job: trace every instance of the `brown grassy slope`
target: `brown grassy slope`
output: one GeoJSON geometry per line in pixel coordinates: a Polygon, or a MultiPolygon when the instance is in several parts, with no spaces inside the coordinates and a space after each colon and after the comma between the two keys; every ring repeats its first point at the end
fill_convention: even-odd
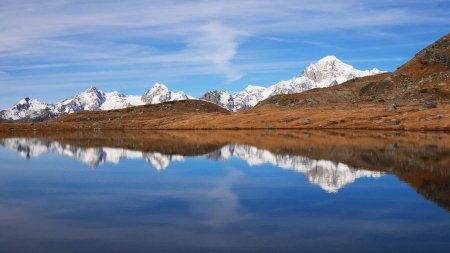
{"type": "Polygon", "coordinates": [[[439,105],[438,108],[424,109],[419,105],[402,106],[395,111],[387,111],[384,105],[364,104],[353,105],[341,104],[330,106],[320,106],[285,108],[268,105],[244,112],[239,113],[217,112],[212,113],[194,112],[159,113],[151,112],[128,112],[124,110],[112,112],[85,112],[68,115],[51,121],[33,124],[0,124],[0,131],[43,130],[47,129],[58,130],[77,130],[100,129],[108,130],[155,129],[279,129],[362,129],[385,130],[450,130],[450,105],[439,105]]]}
{"type": "Polygon", "coordinates": [[[414,130],[450,130],[450,33],[423,50],[412,59],[394,72],[350,80],[343,84],[327,88],[310,90],[302,93],[274,96],[262,102],[252,109],[237,113],[230,113],[215,105],[202,101],[188,100],[109,111],[95,112],[85,111],[60,117],[54,120],[36,124],[0,124],[0,131],[13,130],[49,129],[256,129],[279,128],[341,129],[414,130]],[[394,103],[400,106],[395,111],[388,108],[394,103]]]}
{"type": "Polygon", "coordinates": [[[340,85],[328,88],[311,90],[302,93],[274,96],[262,102],[260,106],[269,104],[286,107],[298,105],[308,106],[335,103],[358,103],[365,102],[378,103],[419,104],[427,102],[440,102],[445,104],[449,104],[450,94],[450,33],[443,37],[418,53],[409,61],[394,72],[354,79],[340,85]]]}
{"type": "Polygon", "coordinates": [[[437,73],[447,71],[450,67],[450,56],[449,52],[450,48],[450,34],[448,34],[435,42],[433,44],[417,53],[414,58],[409,61],[405,64],[398,68],[397,73],[406,75],[415,78],[423,78],[432,75],[433,73],[437,73]]]}

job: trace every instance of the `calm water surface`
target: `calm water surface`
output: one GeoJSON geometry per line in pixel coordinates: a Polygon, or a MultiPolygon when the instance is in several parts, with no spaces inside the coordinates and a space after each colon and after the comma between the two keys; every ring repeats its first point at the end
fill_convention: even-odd
{"type": "Polygon", "coordinates": [[[330,150],[340,150],[340,146],[309,148],[306,141],[299,152],[248,144],[227,143],[205,148],[197,143],[191,145],[188,152],[182,152],[183,146],[176,146],[177,151],[165,152],[175,144],[164,144],[164,148],[158,151],[132,147],[111,142],[89,144],[43,138],[8,137],[0,140],[0,252],[382,252],[450,252],[450,179],[447,144],[439,146],[423,143],[414,148],[389,141],[381,148],[358,153],[361,149],[345,146],[342,153],[331,154],[330,150]],[[353,152],[353,160],[339,159],[353,152]],[[429,153],[437,155],[430,158],[429,153]]]}

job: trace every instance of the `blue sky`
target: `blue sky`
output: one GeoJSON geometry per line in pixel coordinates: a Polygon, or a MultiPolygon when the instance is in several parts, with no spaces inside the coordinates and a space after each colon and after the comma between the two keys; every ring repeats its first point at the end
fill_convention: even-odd
{"type": "Polygon", "coordinates": [[[418,51],[450,31],[450,2],[446,0],[359,1],[355,0],[281,1],[252,0],[200,1],[111,1],[107,0],[91,1],[54,0],[50,1],[26,0],[0,0],[0,108],[6,108],[25,96],[36,98],[46,102],[55,102],[82,91],[93,85],[105,91],[117,90],[126,94],[142,94],[156,82],[165,83],[171,90],[182,90],[197,97],[208,90],[223,88],[235,92],[250,84],[265,86],[299,75],[307,65],[327,55],[335,55],[342,60],[360,69],[378,68],[391,71],[409,59],[418,51]]]}

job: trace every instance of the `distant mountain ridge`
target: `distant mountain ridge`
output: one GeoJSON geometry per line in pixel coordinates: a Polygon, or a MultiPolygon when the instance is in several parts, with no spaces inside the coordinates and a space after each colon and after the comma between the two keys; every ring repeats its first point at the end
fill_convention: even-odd
{"type": "Polygon", "coordinates": [[[193,97],[187,95],[183,92],[171,92],[165,85],[157,83],[149,90],[141,96],[133,95],[125,95],[116,91],[110,92],[104,92],[92,86],[83,92],[54,104],[47,104],[35,99],[25,98],[19,101],[12,107],[6,110],[0,111],[0,118],[13,121],[20,120],[41,121],[53,118],[64,114],[68,114],[86,110],[90,111],[109,110],[126,108],[126,107],[180,100],[193,99],[193,97]]]}
{"type": "Polygon", "coordinates": [[[308,66],[299,77],[295,77],[289,80],[281,81],[266,88],[261,86],[249,85],[243,90],[233,95],[228,92],[223,90],[217,91],[210,91],[200,98],[217,104],[232,111],[239,111],[247,109],[268,98],[275,95],[299,93],[316,88],[323,88],[333,86],[355,78],[379,74],[386,72],[375,68],[371,70],[359,70],[343,62],[334,56],[326,56],[315,63],[308,66]]]}
{"type": "MultiPolygon", "coordinates": [[[[32,121],[37,122],[47,120],[65,114],[73,113],[84,110],[94,111],[103,110],[121,109],[126,107],[160,103],[164,102],[191,99],[196,99],[181,91],[177,92],[170,91],[164,84],[157,83],[141,96],[135,95],[125,95],[116,91],[110,92],[104,92],[92,86],[83,92],[54,104],[46,104],[36,99],[24,98],[8,109],[0,111],[0,120],[7,121],[32,121]]],[[[362,71],[344,63],[334,56],[326,56],[315,63],[308,66],[299,77],[295,77],[290,80],[279,82],[266,88],[264,87],[251,85],[233,95],[226,90],[212,91],[207,92],[202,96],[199,99],[216,104],[230,111],[241,111],[253,107],[258,103],[274,95],[298,93],[315,88],[321,88],[336,85],[357,77],[361,77],[378,74],[384,72],[377,69],[367,70],[362,71]]]]}

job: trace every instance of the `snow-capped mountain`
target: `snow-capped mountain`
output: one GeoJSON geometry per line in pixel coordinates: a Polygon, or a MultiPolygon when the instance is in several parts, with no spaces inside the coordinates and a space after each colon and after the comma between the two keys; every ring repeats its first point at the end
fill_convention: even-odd
{"type": "Polygon", "coordinates": [[[27,97],[18,101],[15,105],[10,108],[6,110],[0,111],[0,118],[11,120],[30,119],[34,119],[45,118],[52,115],[54,106],[49,104],[46,104],[36,99],[31,99],[27,97]]]}
{"type": "Polygon", "coordinates": [[[0,118],[8,120],[22,120],[41,121],[53,118],[60,115],[73,113],[84,110],[96,111],[101,110],[121,109],[126,107],[158,103],[177,100],[192,99],[192,97],[187,95],[183,92],[172,92],[163,84],[157,83],[149,90],[141,96],[133,95],[125,95],[116,91],[110,92],[103,92],[95,87],[91,87],[84,91],[72,97],[63,100],[54,104],[46,104],[34,99],[26,98],[21,100],[12,107],[6,110],[0,111],[0,118]]]}
{"type": "Polygon", "coordinates": [[[102,110],[107,110],[120,109],[128,107],[133,106],[143,105],[144,103],[141,98],[141,96],[135,95],[125,95],[120,93],[116,91],[111,92],[105,93],[104,97],[105,99],[100,108],[102,110]]]}
{"type": "Polygon", "coordinates": [[[54,112],[58,114],[67,113],[72,113],[83,110],[88,110],[93,111],[100,110],[101,105],[105,102],[105,92],[97,90],[98,89],[94,87],[90,87],[85,91],[72,97],[66,99],[62,101],[55,104],[54,108],[54,112]]]}
{"type": "MultiPolygon", "coordinates": [[[[374,68],[371,70],[360,70],[356,69],[352,66],[344,63],[334,56],[326,56],[318,61],[317,63],[309,65],[304,71],[299,78],[303,77],[307,78],[314,82],[315,86],[319,88],[331,86],[336,83],[339,84],[354,78],[368,76],[382,73],[384,72],[374,68]]],[[[297,83],[301,82],[303,80],[298,80],[297,83]]],[[[295,80],[296,78],[292,79],[295,80]]]]}
{"type": "Polygon", "coordinates": [[[210,91],[204,94],[200,99],[203,100],[211,102],[231,111],[234,111],[235,106],[233,97],[230,93],[224,90],[221,90],[217,91],[210,91]]]}
{"type": "MultiPolygon", "coordinates": [[[[234,106],[230,111],[241,111],[253,107],[258,103],[274,95],[298,93],[315,88],[321,88],[333,86],[355,78],[383,73],[384,72],[375,68],[371,70],[360,70],[356,69],[350,65],[344,63],[334,56],[326,56],[315,63],[308,66],[299,77],[295,77],[289,80],[281,81],[266,88],[259,86],[250,85],[244,90],[232,95],[232,101],[234,106]]],[[[221,93],[217,93],[213,100],[204,99],[228,109],[230,108],[224,105],[223,101],[231,100],[228,98],[229,93],[225,91],[221,91],[221,93]]]]}
{"type": "Polygon", "coordinates": [[[235,107],[234,107],[233,111],[239,111],[244,110],[250,108],[254,106],[259,102],[265,99],[265,94],[266,88],[258,86],[250,85],[249,85],[244,89],[246,90],[240,91],[233,95],[234,103],[235,107]]]}
{"type": "MultiPolygon", "coordinates": [[[[227,160],[234,157],[247,161],[248,165],[253,166],[265,164],[271,164],[279,168],[290,170],[303,174],[310,183],[320,186],[324,190],[330,193],[334,193],[359,178],[367,177],[374,178],[380,178],[384,173],[360,169],[349,166],[345,164],[326,160],[317,160],[301,156],[275,154],[269,151],[246,145],[229,144],[214,152],[206,155],[207,158],[217,160],[227,160]]],[[[77,160],[92,168],[96,167],[106,162],[118,164],[122,159],[143,159],[149,163],[154,169],[159,170],[165,169],[174,161],[183,161],[185,157],[178,155],[169,155],[156,152],[143,152],[118,148],[82,148],[53,141],[39,139],[15,138],[0,139],[0,145],[17,152],[20,156],[28,159],[36,157],[50,152],[60,154],[77,160]]]]}
{"type": "MultiPolygon", "coordinates": [[[[322,88],[336,85],[357,77],[362,77],[381,73],[384,72],[377,69],[367,70],[359,70],[341,61],[334,56],[326,56],[315,63],[308,66],[299,77],[295,77],[289,80],[279,82],[268,87],[264,87],[251,85],[233,95],[224,90],[207,92],[200,99],[212,102],[231,111],[239,111],[247,109],[268,98],[275,95],[297,93],[316,88],[322,88]]],[[[195,99],[182,92],[174,92],[169,90],[164,84],[157,83],[141,96],[129,95],[124,95],[115,91],[107,93],[92,87],[79,94],[64,100],[55,104],[46,104],[34,99],[25,98],[20,101],[12,107],[6,110],[0,111],[0,119],[11,120],[25,120],[40,121],[48,119],[64,114],[77,112],[83,110],[106,110],[126,108],[127,107],[148,104],[154,104],[163,102],[190,99],[195,99]]]]}
{"type": "Polygon", "coordinates": [[[168,89],[164,84],[156,83],[149,91],[145,92],[141,99],[145,104],[155,104],[169,101],[186,100],[190,98],[183,92],[173,92],[168,89]]]}

